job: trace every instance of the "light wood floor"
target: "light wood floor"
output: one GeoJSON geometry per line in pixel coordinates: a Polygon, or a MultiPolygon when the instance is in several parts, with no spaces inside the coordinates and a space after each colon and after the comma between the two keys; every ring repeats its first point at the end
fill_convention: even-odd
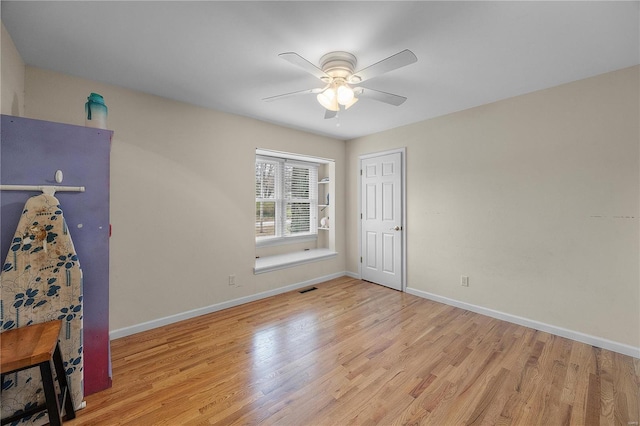
{"type": "Polygon", "coordinates": [[[301,294],[296,291],[112,341],[113,388],[86,398],[87,406],[70,425],[198,425],[202,424],[357,425],[427,424],[432,425],[490,424],[510,425],[639,425],[640,360],[434,302],[372,284],[345,277],[315,286],[319,289],[301,294]]]}

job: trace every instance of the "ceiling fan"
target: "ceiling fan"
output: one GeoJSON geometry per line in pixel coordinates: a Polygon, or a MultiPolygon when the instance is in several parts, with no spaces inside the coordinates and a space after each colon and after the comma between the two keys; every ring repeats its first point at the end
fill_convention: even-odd
{"type": "Polygon", "coordinates": [[[415,54],[409,50],[404,50],[354,73],[357,60],[353,54],[342,51],[330,52],[320,58],[320,68],[296,53],[292,52],[283,53],[277,56],[299,67],[321,80],[325,85],[321,88],[316,88],[288,93],[262,99],[269,102],[299,95],[310,94],[316,94],[318,102],[325,108],[325,119],[332,118],[336,116],[341,107],[347,109],[354,105],[360,98],[367,98],[393,105],[398,106],[405,102],[407,98],[402,96],[358,86],[351,87],[385,73],[408,65],[417,61],[415,54]]]}

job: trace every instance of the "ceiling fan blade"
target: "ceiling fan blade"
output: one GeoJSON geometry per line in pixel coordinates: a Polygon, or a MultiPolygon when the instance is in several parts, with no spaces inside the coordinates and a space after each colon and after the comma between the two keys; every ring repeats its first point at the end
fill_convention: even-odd
{"type": "Polygon", "coordinates": [[[323,91],[323,89],[321,88],[313,88],[315,89],[311,89],[293,92],[288,93],[274,96],[261,99],[264,101],[269,102],[271,102],[277,100],[284,99],[290,97],[307,94],[317,94],[323,91]]]}
{"type": "Polygon", "coordinates": [[[375,90],[367,88],[357,88],[359,93],[358,96],[360,98],[367,98],[372,99],[389,104],[396,106],[403,104],[408,98],[401,96],[385,92],[375,90]]]}
{"type": "Polygon", "coordinates": [[[296,53],[292,52],[286,52],[278,55],[278,56],[299,67],[316,77],[320,79],[325,78],[330,78],[330,76],[310,62],[302,57],[296,53]]]}
{"type": "Polygon", "coordinates": [[[404,50],[357,72],[351,77],[350,81],[356,83],[367,80],[385,73],[405,66],[416,62],[417,58],[415,54],[409,50],[404,50]]]}
{"type": "Polygon", "coordinates": [[[330,119],[336,117],[337,113],[337,111],[325,110],[325,114],[324,118],[326,119],[330,119]]]}

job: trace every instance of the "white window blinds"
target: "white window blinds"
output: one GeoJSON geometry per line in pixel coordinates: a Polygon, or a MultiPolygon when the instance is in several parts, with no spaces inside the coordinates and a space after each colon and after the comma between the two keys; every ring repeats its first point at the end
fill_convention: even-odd
{"type": "Polygon", "coordinates": [[[315,236],[317,232],[317,180],[318,168],[317,164],[281,158],[261,156],[256,156],[256,223],[256,242],[269,240],[289,238],[303,236],[315,236]]]}

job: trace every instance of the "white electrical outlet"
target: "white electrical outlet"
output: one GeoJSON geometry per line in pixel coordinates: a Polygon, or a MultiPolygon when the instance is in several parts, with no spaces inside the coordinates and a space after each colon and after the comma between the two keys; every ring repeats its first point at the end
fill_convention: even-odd
{"type": "Polygon", "coordinates": [[[467,287],[469,287],[469,277],[467,276],[461,276],[460,282],[462,286],[467,287]]]}
{"type": "Polygon", "coordinates": [[[235,280],[236,276],[234,275],[229,275],[228,281],[228,285],[231,286],[235,286],[236,284],[235,280]]]}

